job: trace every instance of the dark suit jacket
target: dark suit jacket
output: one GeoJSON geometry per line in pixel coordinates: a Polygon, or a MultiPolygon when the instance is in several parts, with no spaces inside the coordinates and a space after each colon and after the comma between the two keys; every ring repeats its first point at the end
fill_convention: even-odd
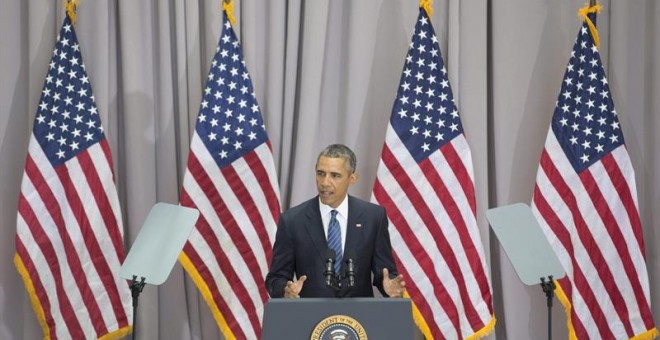
{"type": "Polygon", "coordinates": [[[348,210],[346,244],[344,250],[344,257],[350,250],[354,251],[356,267],[355,287],[349,289],[345,280],[340,291],[326,287],[324,274],[326,252],[328,248],[319,208],[319,199],[316,197],[286,211],[280,217],[276,234],[270,271],[267,275],[265,285],[271,297],[283,297],[286,282],[293,280],[294,272],[297,277],[308,275],[300,293],[300,297],[373,297],[372,278],[373,273],[373,284],[386,296],[382,286],[382,270],[387,267],[392,277],[396,276],[396,267],[392,256],[387,217],[383,207],[359,199],[348,195],[348,210]]]}

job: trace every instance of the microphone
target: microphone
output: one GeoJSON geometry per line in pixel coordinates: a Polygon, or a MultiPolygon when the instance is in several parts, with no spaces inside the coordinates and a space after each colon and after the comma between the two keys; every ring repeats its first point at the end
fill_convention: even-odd
{"type": "Polygon", "coordinates": [[[328,287],[335,288],[335,284],[334,277],[335,273],[334,270],[334,266],[336,253],[333,249],[327,248],[325,256],[326,260],[325,261],[325,271],[324,271],[326,286],[328,287]]]}
{"type": "Polygon", "coordinates": [[[348,287],[354,287],[355,285],[356,268],[355,267],[355,252],[351,250],[345,252],[346,254],[345,258],[346,272],[346,276],[348,279],[348,287]]]}

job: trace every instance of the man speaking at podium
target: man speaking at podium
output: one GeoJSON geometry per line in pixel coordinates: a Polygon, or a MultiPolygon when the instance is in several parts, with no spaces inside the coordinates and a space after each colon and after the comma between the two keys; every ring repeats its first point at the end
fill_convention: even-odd
{"type": "Polygon", "coordinates": [[[403,276],[397,273],[391,250],[387,216],[384,207],[347,195],[348,187],[357,182],[355,153],[344,145],[334,144],[325,148],[318,156],[316,166],[316,181],[318,196],[284,212],[279,219],[270,270],[266,277],[265,285],[272,298],[327,297],[373,297],[372,278],[373,273],[373,283],[384,296],[401,297],[405,287],[403,276]]]}

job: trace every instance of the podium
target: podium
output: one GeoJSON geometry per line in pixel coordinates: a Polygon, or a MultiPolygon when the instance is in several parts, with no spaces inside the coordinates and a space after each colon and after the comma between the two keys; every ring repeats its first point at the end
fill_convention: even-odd
{"type": "Polygon", "coordinates": [[[319,340],[332,339],[348,339],[363,340],[368,339],[389,340],[399,340],[414,339],[414,327],[412,317],[412,306],[409,299],[399,298],[346,298],[342,299],[328,298],[315,298],[283,299],[270,299],[265,308],[263,321],[262,340],[301,339],[319,340]]]}

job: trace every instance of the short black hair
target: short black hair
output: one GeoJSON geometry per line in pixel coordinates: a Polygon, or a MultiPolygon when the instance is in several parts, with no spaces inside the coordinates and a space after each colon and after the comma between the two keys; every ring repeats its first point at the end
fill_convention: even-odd
{"type": "Polygon", "coordinates": [[[317,158],[317,165],[319,160],[323,156],[331,158],[343,158],[346,162],[347,169],[349,173],[354,173],[356,169],[357,162],[356,157],[353,151],[345,145],[341,144],[330,144],[320,152],[317,158]]]}

